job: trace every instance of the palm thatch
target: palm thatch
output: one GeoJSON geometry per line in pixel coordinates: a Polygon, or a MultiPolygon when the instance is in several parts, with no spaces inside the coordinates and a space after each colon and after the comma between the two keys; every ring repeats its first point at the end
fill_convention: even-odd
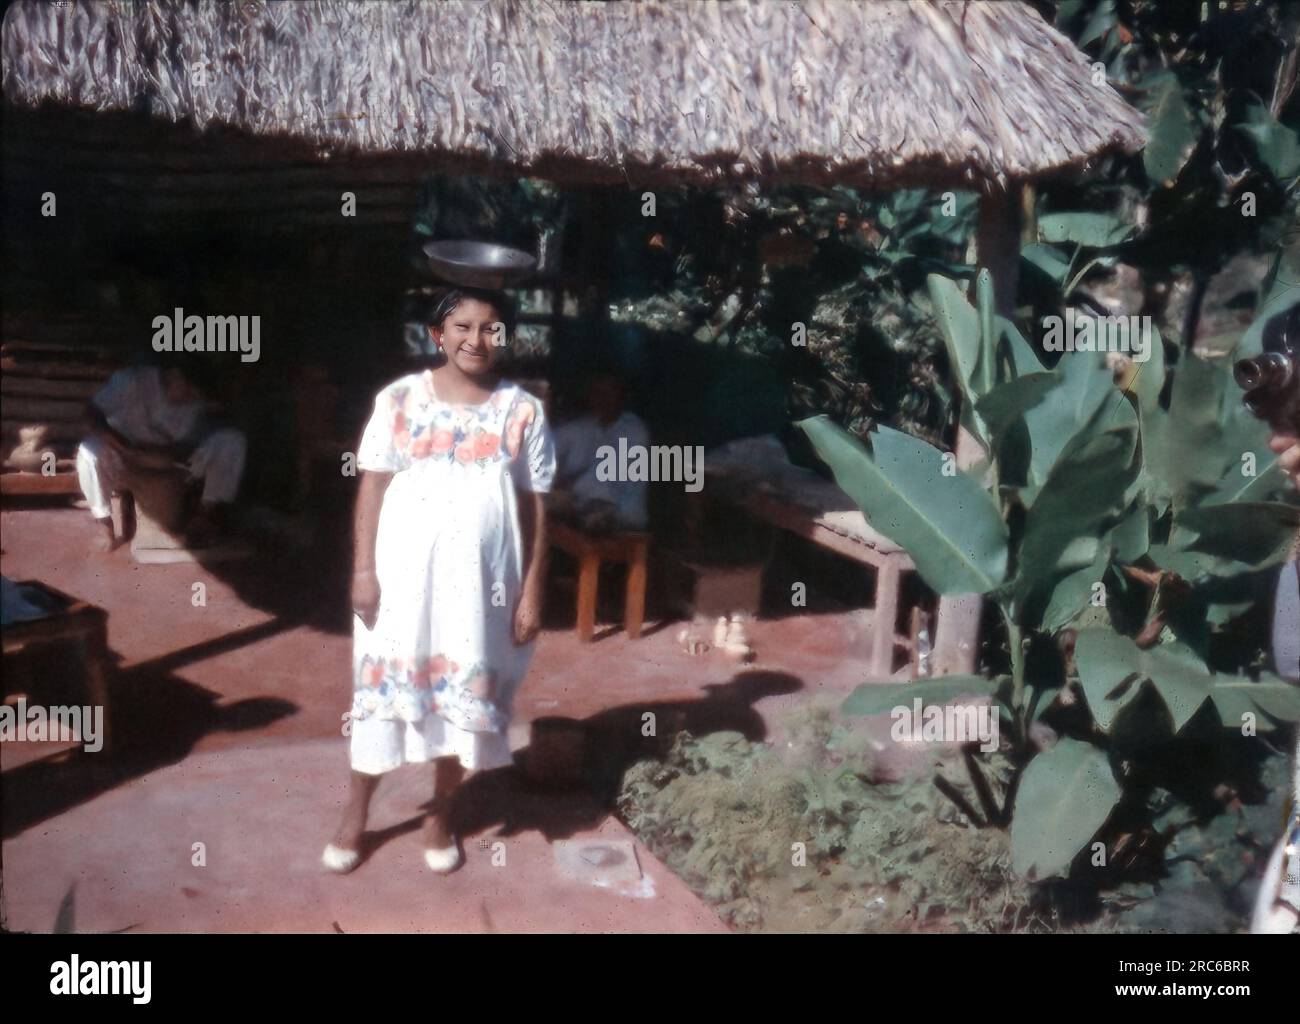
{"type": "Polygon", "coordinates": [[[222,124],[256,136],[288,136],[340,154],[399,153],[465,161],[568,182],[665,181],[704,184],[736,179],[891,187],[920,184],[977,187],[1082,167],[1102,153],[1137,150],[1144,143],[1143,119],[1106,84],[1097,84],[1086,58],[1026,4],[969,2],[620,2],[284,3],[49,3],[23,0],[4,16],[3,94],[11,104],[35,106],[48,102],[97,111],[140,111],[200,128],[222,124]]]}

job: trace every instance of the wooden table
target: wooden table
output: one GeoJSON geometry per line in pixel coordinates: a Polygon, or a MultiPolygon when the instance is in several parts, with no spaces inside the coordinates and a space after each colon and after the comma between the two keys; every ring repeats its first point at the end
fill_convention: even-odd
{"type": "Polygon", "coordinates": [[[622,562],[628,565],[625,599],[624,627],[630,638],[639,637],[644,621],[647,569],[648,533],[589,534],[561,521],[549,519],[547,529],[549,543],[577,559],[579,567],[577,606],[577,629],[580,641],[587,642],[594,636],[599,572],[602,562],[622,562]]]}
{"type": "Polygon", "coordinates": [[[110,752],[111,733],[110,692],[108,682],[107,612],[101,608],[63,593],[39,581],[16,581],[20,587],[34,587],[61,600],[65,604],[62,609],[42,618],[6,624],[0,632],[5,660],[38,646],[72,644],[78,649],[84,664],[88,703],[103,708],[103,732],[101,754],[110,752]]]}

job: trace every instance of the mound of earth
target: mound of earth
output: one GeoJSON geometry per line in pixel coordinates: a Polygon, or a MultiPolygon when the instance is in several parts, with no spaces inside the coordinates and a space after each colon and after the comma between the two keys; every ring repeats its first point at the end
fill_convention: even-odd
{"type": "MultiPolygon", "coordinates": [[[[973,828],[928,777],[872,784],[869,772],[852,771],[825,758],[800,770],[763,743],[749,743],[740,733],[722,732],[696,737],[682,731],[663,761],[639,761],[626,773],[619,799],[620,815],[643,842],[735,928],[748,931],[886,932],[1027,930],[1047,926],[1033,911],[1031,889],[1011,874],[1009,838],[1005,830],[973,828]]],[[[962,789],[964,770],[954,761],[946,775],[962,789]]]]}
{"type": "MultiPolygon", "coordinates": [[[[1244,930],[1260,869],[1281,819],[1287,769],[1284,758],[1271,758],[1264,767],[1272,798],[1266,805],[1232,807],[1206,823],[1189,823],[1177,832],[1165,855],[1166,876],[1157,882],[1125,883],[1086,898],[1095,908],[1090,920],[1054,909],[1079,904],[1070,884],[1031,885],[1012,873],[1009,832],[998,828],[976,828],[933,783],[940,774],[975,807],[980,806],[958,751],[938,749],[905,773],[883,760],[892,754],[826,710],[812,708],[789,723],[788,741],[775,747],[746,740],[739,732],[678,733],[664,759],[639,761],[626,771],[618,798],[619,814],[641,841],[737,930],[760,932],[893,932],[1094,931],[1230,932],[1244,930]]],[[[995,791],[1001,791],[1011,765],[998,754],[986,760],[995,791]]]]}

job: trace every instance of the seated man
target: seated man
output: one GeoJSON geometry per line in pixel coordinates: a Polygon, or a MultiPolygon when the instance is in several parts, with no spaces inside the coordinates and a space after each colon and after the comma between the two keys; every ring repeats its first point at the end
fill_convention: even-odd
{"type": "Polygon", "coordinates": [[[603,461],[600,450],[608,445],[617,456],[622,438],[627,448],[650,445],[648,432],[640,417],[624,410],[624,391],[621,379],[611,371],[599,371],[590,379],[587,396],[587,413],[555,429],[557,472],[551,504],[557,514],[595,532],[612,530],[643,531],[648,528],[647,491],[645,482],[601,479],[597,469],[603,461]]]}
{"type": "Polygon", "coordinates": [[[89,434],[78,448],[77,464],[80,486],[100,527],[95,544],[97,550],[113,550],[123,539],[115,536],[109,500],[114,490],[130,497],[132,475],[179,468],[203,483],[200,511],[190,522],[186,540],[195,547],[214,542],[224,511],[236,496],[245,464],[246,442],[243,432],[229,427],[217,428],[212,417],[213,406],[200,391],[186,368],[145,366],[118,371],[90,401],[87,410],[89,434]]]}

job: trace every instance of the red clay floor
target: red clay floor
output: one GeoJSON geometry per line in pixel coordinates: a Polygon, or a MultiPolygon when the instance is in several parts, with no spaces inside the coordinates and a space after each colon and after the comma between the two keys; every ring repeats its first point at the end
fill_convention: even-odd
{"type": "Polygon", "coordinates": [[[577,881],[557,865],[557,840],[633,840],[607,807],[623,766],[657,749],[642,733],[643,714],[655,711],[660,738],[682,727],[700,733],[723,728],[779,743],[781,715],[809,698],[847,693],[864,678],[872,638],[869,612],[805,613],[758,621],[750,631],[759,658],[742,668],[717,655],[690,657],[675,641],[680,624],[663,623],[635,642],[611,628],[583,646],[565,625],[572,608],[552,607],[527,680],[516,700],[511,747],[525,747],[531,718],[559,715],[585,720],[601,752],[606,792],[559,793],[532,788],[515,768],[475,778],[464,868],[445,878],[429,873],[422,863],[418,815],[432,788],[427,768],[405,768],[381,784],[370,826],[378,848],[354,874],[337,878],[319,867],[319,854],[336,823],[348,774],[341,716],[349,704],[350,623],[344,570],[290,544],[273,544],[251,562],[136,566],[126,551],[90,556],[91,523],[87,512],[69,508],[4,510],[2,572],[11,579],[37,579],[109,610],[116,751],[109,762],[84,753],[71,763],[4,765],[4,906],[9,930],[50,931],[63,898],[74,887],[77,931],[637,932],[726,931],[713,913],[634,840],[642,881],[635,896],[577,881]]]}

